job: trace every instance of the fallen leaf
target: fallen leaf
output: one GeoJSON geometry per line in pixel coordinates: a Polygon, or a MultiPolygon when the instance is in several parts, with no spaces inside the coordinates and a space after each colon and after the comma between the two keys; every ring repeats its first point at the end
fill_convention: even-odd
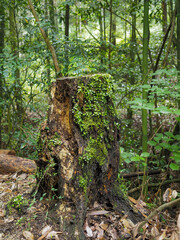
{"type": "Polygon", "coordinates": [[[102,223],[101,225],[100,223],[100,227],[105,231],[107,230],[109,225],[107,224],[102,223]]]}
{"type": "Polygon", "coordinates": [[[0,208],[0,218],[3,218],[5,216],[6,212],[4,209],[0,208]]]}
{"type": "Polygon", "coordinates": [[[131,220],[130,219],[126,219],[122,218],[121,220],[122,224],[123,222],[124,228],[128,228],[131,229],[135,227],[135,226],[131,220]]]}
{"type": "Polygon", "coordinates": [[[31,232],[27,231],[23,231],[23,236],[24,236],[26,240],[34,240],[34,236],[31,232]]]}
{"type": "Polygon", "coordinates": [[[48,225],[46,226],[41,230],[41,234],[44,235],[47,233],[48,234],[52,229],[52,227],[48,225]]]}
{"type": "Polygon", "coordinates": [[[166,230],[161,234],[162,235],[158,237],[157,240],[164,240],[166,237],[166,230]]]}
{"type": "Polygon", "coordinates": [[[50,239],[59,240],[59,239],[58,235],[56,231],[52,231],[49,233],[48,234],[46,237],[46,239],[50,239]]]}
{"type": "Polygon", "coordinates": [[[89,237],[93,237],[93,233],[90,227],[89,227],[87,219],[86,220],[84,226],[84,231],[86,232],[86,236],[89,237]]]}
{"type": "Polygon", "coordinates": [[[97,239],[103,239],[104,237],[104,230],[99,227],[99,224],[96,223],[95,225],[97,233],[97,239]]]}
{"type": "Polygon", "coordinates": [[[88,213],[89,216],[98,215],[104,215],[110,212],[105,210],[104,210],[101,210],[97,211],[92,211],[88,213]]]}
{"type": "Polygon", "coordinates": [[[111,239],[115,240],[118,239],[118,235],[116,229],[112,229],[110,232],[111,236],[111,239]]]}
{"type": "Polygon", "coordinates": [[[52,228],[52,227],[48,225],[41,230],[42,235],[39,239],[38,237],[38,240],[42,240],[43,239],[51,232],[52,228]]]}
{"type": "Polygon", "coordinates": [[[172,193],[172,198],[176,199],[175,198],[177,197],[178,193],[176,190],[173,190],[172,193]]]}
{"type": "Polygon", "coordinates": [[[177,225],[179,233],[180,233],[180,214],[179,214],[177,222],[177,225]]]}
{"type": "Polygon", "coordinates": [[[151,235],[154,237],[156,237],[160,234],[156,226],[153,226],[151,229],[151,235]]]}
{"type": "Polygon", "coordinates": [[[165,202],[169,202],[171,200],[172,196],[172,190],[169,188],[168,187],[163,195],[163,201],[165,202]]]}
{"type": "Polygon", "coordinates": [[[128,199],[135,204],[137,204],[138,201],[133,198],[129,196],[128,195],[128,199]]]}
{"type": "Polygon", "coordinates": [[[173,231],[172,235],[171,236],[170,240],[179,240],[180,239],[177,232],[173,231]]]}

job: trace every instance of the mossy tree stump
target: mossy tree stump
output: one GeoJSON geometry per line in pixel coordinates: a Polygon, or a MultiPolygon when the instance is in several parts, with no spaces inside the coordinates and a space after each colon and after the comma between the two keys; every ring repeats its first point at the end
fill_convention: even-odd
{"type": "Polygon", "coordinates": [[[39,142],[38,183],[38,193],[50,198],[54,196],[60,197],[59,204],[57,211],[60,221],[61,230],[68,233],[67,239],[84,239],[83,226],[86,214],[87,208],[93,205],[95,201],[102,203],[107,206],[112,207],[117,211],[126,213],[134,222],[138,220],[128,202],[124,197],[121,192],[116,181],[117,179],[119,164],[119,145],[118,143],[119,127],[113,102],[113,91],[110,75],[93,75],[78,78],[72,77],[67,77],[59,79],[52,85],[51,94],[52,98],[47,121],[42,127],[39,142]]]}

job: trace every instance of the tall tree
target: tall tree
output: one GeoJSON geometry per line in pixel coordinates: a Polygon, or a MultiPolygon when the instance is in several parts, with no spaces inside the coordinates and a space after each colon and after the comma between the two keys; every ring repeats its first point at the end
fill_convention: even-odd
{"type": "MultiPolygon", "coordinates": [[[[4,47],[5,30],[5,4],[4,0],[1,0],[0,3],[0,59],[2,60],[3,51],[4,47]]],[[[3,111],[3,107],[2,103],[3,99],[3,80],[3,64],[4,63],[0,62],[0,103],[1,101],[0,108],[0,148],[2,148],[2,123],[3,111]]]]}
{"type": "MultiPolygon", "coordinates": [[[[143,56],[142,67],[143,73],[142,78],[143,84],[147,84],[148,80],[148,55],[149,35],[149,0],[144,0],[144,9],[143,28],[143,56]]],[[[148,143],[147,145],[148,139],[148,135],[147,116],[147,111],[146,109],[142,109],[142,152],[147,152],[148,148],[148,143]]],[[[142,192],[143,196],[146,196],[147,190],[147,183],[146,185],[147,177],[147,172],[146,174],[147,166],[147,157],[145,163],[143,181],[142,188],[142,192]]],[[[147,92],[145,88],[143,88],[142,94],[142,98],[146,103],[147,99],[147,92]]]]}
{"type": "MultiPolygon", "coordinates": [[[[177,14],[177,62],[178,78],[178,82],[180,85],[180,0],[176,0],[177,14]]],[[[178,106],[180,110],[180,101],[179,99],[178,106]]]]}
{"type": "Polygon", "coordinates": [[[163,30],[164,34],[166,34],[167,28],[167,1],[166,0],[162,0],[162,22],[163,30]]]}
{"type": "Polygon", "coordinates": [[[18,66],[17,65],[19,58],[19,50],[18,52],[19,46],[19,36],[17,23],[16,18],[16,13],[15,0],[10,0],[9,5],[9,13],[10,35],[10,39],[12,54],[14,55],[15,63],[15,67],[13,72],[12,73],[14,81],[15,91],[14,90],[16,105],[17,113],[17,117],[20,119],[22,119],[22,115],[24,111],[23,109],[22,96],[22,89],[20,79],[20,71],[18,66]]]}
{"type": "MultiPolygon", "coordinates": [[[[136,14],[137,0],[133,0],[132,2],[131,19],[132,17],[131,34],[131,47],[130,54],[131,62],[130,64],[133,70],[134,67],[135,61],[135,49],[134,49],[136,42],[136,14]]],[[[127,113],[127,119],[131,120],[132,118],[133,112],[131,108],[129,107],[128,106],[127,113]]],[[[135,80],[134,73],[131,73],[130,78],[130,83],[132,86],[135,82],[135,80]]],[[[130,125],[129,126],[130,128],[130,125]]]]}
{"type": "Polygon", "coordinates": [[[65,76],[68,76],[69,59],[69,25],[70,11],[70,7],[68,1],[69,0],[66,0],[67,3],[65,9],[65,47],[64,51],[65,57],[65,76]]]}

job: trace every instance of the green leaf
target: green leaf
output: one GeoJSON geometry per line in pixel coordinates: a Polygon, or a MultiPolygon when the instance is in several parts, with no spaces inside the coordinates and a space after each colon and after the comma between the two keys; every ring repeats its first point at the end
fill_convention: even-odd
{"type": "Polygon", "coordinates": [[[153,141],[148,141],[148,144],[151,146],[156,146],[157,144],[157,142],[153,141]]]}
{"type": "Polygon", "coordinates": [[[141,152],[141,157],[146,157],[144,158],[149,157],[150,154],[147,152],[143,152],[142,154],[141,152]]]}
{"type": "Polygon", "coordinates": [[[156,151],[157,150],[161,150],[162,148],[162,147],[158,145],[159,146],[155,146],[156,151]]]}
{"type": "Polygon", "coordinates": [[[179,170],[180,166],[174,163],[171,163],[170,166],[171,169],[176,171],[179,170]]]}
{"type": "Polygon", "coordinates": [[[180,115],[180,110],[175,110],[177,111],[174,111],[175,114],[180,115]]]}

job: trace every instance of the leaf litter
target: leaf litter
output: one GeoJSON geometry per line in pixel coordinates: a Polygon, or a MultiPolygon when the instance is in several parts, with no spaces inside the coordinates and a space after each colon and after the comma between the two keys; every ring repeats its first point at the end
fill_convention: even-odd
{"type": "MultiPolygon", "coordinates": [[[[47,217],[48,209],[48,204],[45,202],[36,200],[32,206],[29,204],[31,203],[30,194],[36,183],[35,179],[32,175],[23,173],[16,173],[14,174],[0,175],[0,240],[42,240],[51,239],[58,240],[63,239],[66,234],[59,231],[58,227],[59,227],[58,223],[47,217]]],[[[111,209],[104,209],[102,205],[96,202],[95,201],[93,208],[88,211],[84,225],[84,232],[87,239],[115,239],[119,240],[128,239],[147,239],[164,240],[162,239],[176,240],[180,240],[180,210],[176,205],[174,210],[176,214],[171,214],[171,209],[165,209],[162,211],[157,213],[143,225],[142,229],[138,229],[141,223],[134,225],[130,219],[128,219],[126,215],[119,214],[111,209]]],[[[145,219],[154,211],[148,208],[146,202],[129,197],[129,200],[137,211],[141,212],[145,219]]],[[[172,201],[178,194],[176,190],[168,188],[163,195],[163,200],[168,203],[172,201]]]]}

